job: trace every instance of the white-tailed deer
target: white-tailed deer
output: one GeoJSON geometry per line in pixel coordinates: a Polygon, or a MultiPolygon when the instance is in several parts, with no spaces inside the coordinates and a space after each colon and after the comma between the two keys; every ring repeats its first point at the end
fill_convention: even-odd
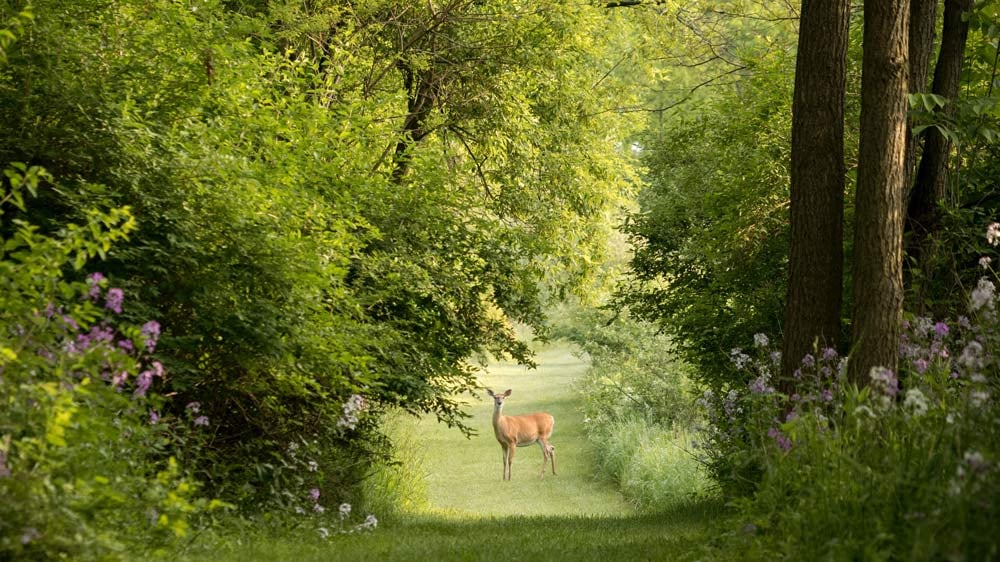
{"type": "Polygon", "coordinates": [[[502,394],[496,394],[491,390],[487,390],[488,395],[493,398],[495,407],[492,419],[496,437],[502,448],[504,480],[510,480],[512,464],[516,448],[531,445],[537,442],[542,450],[543,456],[543,462],[541,474],[544,478],[546,463],[551,460],[553,476],[555,473],[554,447],[548,441],[552,433],[554,425],[554,417],[544,412],[513,416],[505,416],[502,412],[505,399],[513,392],[509,389],[502,394]]]}

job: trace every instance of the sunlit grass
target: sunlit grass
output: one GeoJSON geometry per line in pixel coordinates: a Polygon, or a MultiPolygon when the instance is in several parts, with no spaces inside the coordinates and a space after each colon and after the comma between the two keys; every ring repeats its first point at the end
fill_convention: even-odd
{"type": "Polygon", "coordinates": [[[539,476],[543,458],[537,445],[519,449],[515,457],[512,481],[502,482],[501,451],[491,429],[492,403],[486,396],[468,397],[471,426],[479,431],[472,439],[431,419],[397,418],[392,428],[402,465],[394,469],[380,469],[370,486],[390,485],[372,505],[387,505],[401,498],[401,507],[374,532],[334,536],[324,540],[313,530],[303,529],[287,535],[252,529],[217,536],[192,549],[187,559],[210,562],[368,560],[434,561],[523,560],[679,560],[703,558],[712,523],[726,513],[718,500],[694,500],[689,493],[703,484],[691,474],[690,457],[682,457],[674,443],[641,427],[615,429],[616,445],[628,453],[630,476],[647,483],[664,478],[659,485],[672,491],[646,494],[660,501],[655,512],[640,513],[607,478],[600,478],[593,447],[588,442],[574,384],[588,367],[567,344],[540,349],[537,371],[507,364],[492,364],[482,378],[484,385],[499,391],[513,389],[505,407],[506,415],[546,410],[557,419],[551,441],[556,447],[557,475],[539,476]],[[658,466],[655,474],[637,472],[658,466]]]}
{"type": "Polygon", "coordinates": [[[578,410],[572,386],[588,365],[572,354],[572,348],[567,345],[544,349],[538,356],[539,368],[532,370],[508,364],[491,365],[482,379],[483,384],[498,391],[509,388],[514,391],[503,409],[507,415],[545,411],[556,417],[551,442],[556,448],[557,475],[548,474],[541,479],[542,453],[537,445],[516,449],[511,482],[502,482],[501,449],[494,436],[491,419],[493,410],[492,401],[483,393],[477,398],[469,396],[470,425],[478,430],[478,434],[470,439],[430,418],[417,421],[414,442],[418,446],[426,476],[429,504],[434,512],[473,515],[583,515],[600,514],[619,515],[631,513],[630,507],[612,486],[594,479],[596,462],[586,444],[582,415],[578,410]]]}

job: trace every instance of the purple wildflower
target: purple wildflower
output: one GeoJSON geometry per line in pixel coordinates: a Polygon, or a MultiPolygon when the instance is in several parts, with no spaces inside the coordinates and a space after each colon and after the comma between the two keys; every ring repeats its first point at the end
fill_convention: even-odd
{"type": "Polygon", "coordinates": [[[312,488],[309,492],[310,497],[314,502],[318,501],[319,498],[321,494],[319,489],[317,488],[312,488]]]}
{"type": "Polygon", "coordinates": [[[940,338],[947,336],[950,330],[948,326],[945,322],[937,322],[934,326],[934,330],[936,335],[940,338]]]}
{"type": "Polygon", "coordinates": [[[88,294],[89,298],[96,301],[100,294],[100,283],[104,278],[103,274],[99,272],[94,272],[87,277],[87,283],[89,287],[88,294]]]}
{"type": "Polygon", "coordinates": [[[185,406],[186,410],[187,410],[193,413],[200,413],[200,402],[192,401],[185,406]]]}
{"type": "Polygon", "coordinates": [[[806,354],[802,360],[802,365],[806,367],[810,367],[814,366],[815,362],[815,357],[811,354],[806,354]]]}
{"type": "Polygon", "coordinates": [[[67,315],[63,315],[62,318],[64,322],[70,329],[77,332],[80,328],[78,324],[71,316],[67,315]]]}
{"type": "Polygon", "coordinates": [[[108,290],[105,300],[105,307],[117,314],[121,314],[124,297],[123,289],[118,288],[113,288],[108,290]]]}
{"type": "Polygon", "coordinates": [[[155,424],[159,421],[160,417],[156,411],[151,410],[150,413],[150,424],[155,424]]]}
{"type": "Polygon", "coordinates": [[[194,426],[208,426],[210,422],[208,416],[202,415],[197,417],[193,421],[194,426]]]}
{"type": "Polygon", "coordinates": [[[129,375],[128,371],[123,371],[119,374],[113,376],[112,381],[113,386],[117,388],[121,387],[127,379],[129,375]]]}
{"type": "Polygon", "coordinates": [[[767,385],[767,380],[765,376],[760,376],[753,380],[748,386],[751,393],[758,394],[764,394],[773,392],[775,390],[767,385]]]}
{"type": "Polygon", "coordinates": [[[773,427],[768,430],[768,436],[772,438],[780,449],[785,452],[789,451],[792,446],[790,439],[785,434],[775,427],[773,427]]]}
{"type": "Polygon", "coordinates": [[[135,394],[137,396],[144,396],[150,387],[152,382],[153,372],[148,370],[141,372],[137,378],[135,394]]]}
{"type": "Polygon", "coordinates": [[[161,325],[155,320],[150,320],[141,327],[141,332],[146,338],[146,343],[147,351],[151,353],[154,351],[156,345],[161,332],[161,325]]]}
{"type": "Polygon", "coordinates": [[[923,374],[927,369],[929,365],[928,360],[921,358],[913,362],[914,365],[919,374],[923,374]]]}
{"type": "Polygon", "coordinates": [[[892,371],[883,367],[873,367],[870,372],[870,378],[872,379],[873,385],[881,390],[888,396],[892,397],[896,396],[899,390],[898,384],[898,380],[892,371]]]}
{"type": "Polygon", "coordinates": [[[129,339],[125,339],[118,342],[118,347],[126,351],[130,352],[134,350],[133,342],[129,339]]]}
{"type": "Polygon", "coordinates": [[[835,359],[838,357],[838,353],[835,348],[828,347],[824,349],[822,356],[823,360],[830,361],[835,359]]]}

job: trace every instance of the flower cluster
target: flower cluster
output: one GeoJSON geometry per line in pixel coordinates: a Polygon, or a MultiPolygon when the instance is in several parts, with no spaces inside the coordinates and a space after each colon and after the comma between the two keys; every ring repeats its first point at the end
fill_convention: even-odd
{"type": "Polygon", "coordinates": [[[359,415],[365,406],[365,401],[362,396],[355,394],[350,397],[343,405],[343,412],[342,417],[337,421],[337,426],[342,429],[354,430],[359,421],[359,415]]]}

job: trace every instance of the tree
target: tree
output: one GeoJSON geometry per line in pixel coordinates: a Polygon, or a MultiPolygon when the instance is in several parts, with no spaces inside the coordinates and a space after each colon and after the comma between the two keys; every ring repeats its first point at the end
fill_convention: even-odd
{"type": "MultiPolygon", "coordinates": [[[[924,148],[908,202],[905,227],[910,236],[907,245],[907,252],[915,266],[922,270],[925,278],[931,275],[934,256],[933,237],[940,227],[940,214],[939,205],[944,196],[948,179],[948,164],[952,143],[946,134],[938,127],[925,128],[924,148]]],[[[969,27],[968,17],[973,5],[972,0],[946,0],[941,45],[934,74],[932,93],[944,99],[945,106],[942,110],[945,116],[953,116],[957,96],[969,27]]],[[[921,309],[924,305],[924,298],[919,298],[916,304],[921,309]]]]}
{"type": "Polygon", "coordinates": [[[854,264],[853,277],[854,297],[852,310],[853,326],[853,345],[848,376],[857,383],[864,383],[871,368],[879,365],[896,371],[903,298],[902,271],[903,195],[905,169],[908,69],[908,36],[909,0],[886,2],[865,2],[864,12],[860,138],[857,188],[855,201],[854,264]]]}
{"type": "Polygon", "coordinates": [[[790,213],[791,233],[789,255],[789,281],[786,304],[782,360],[782,373],[787,376],[795,370],[803,356],[809,353],[817,339],[834,348],[840,336],[843,268],[843,214],[845,175],[844,154],[844,111],[846,87],[846,63],[850,9],[850,0],[804,0],[801,10],[792,115],[790,213]]]}

